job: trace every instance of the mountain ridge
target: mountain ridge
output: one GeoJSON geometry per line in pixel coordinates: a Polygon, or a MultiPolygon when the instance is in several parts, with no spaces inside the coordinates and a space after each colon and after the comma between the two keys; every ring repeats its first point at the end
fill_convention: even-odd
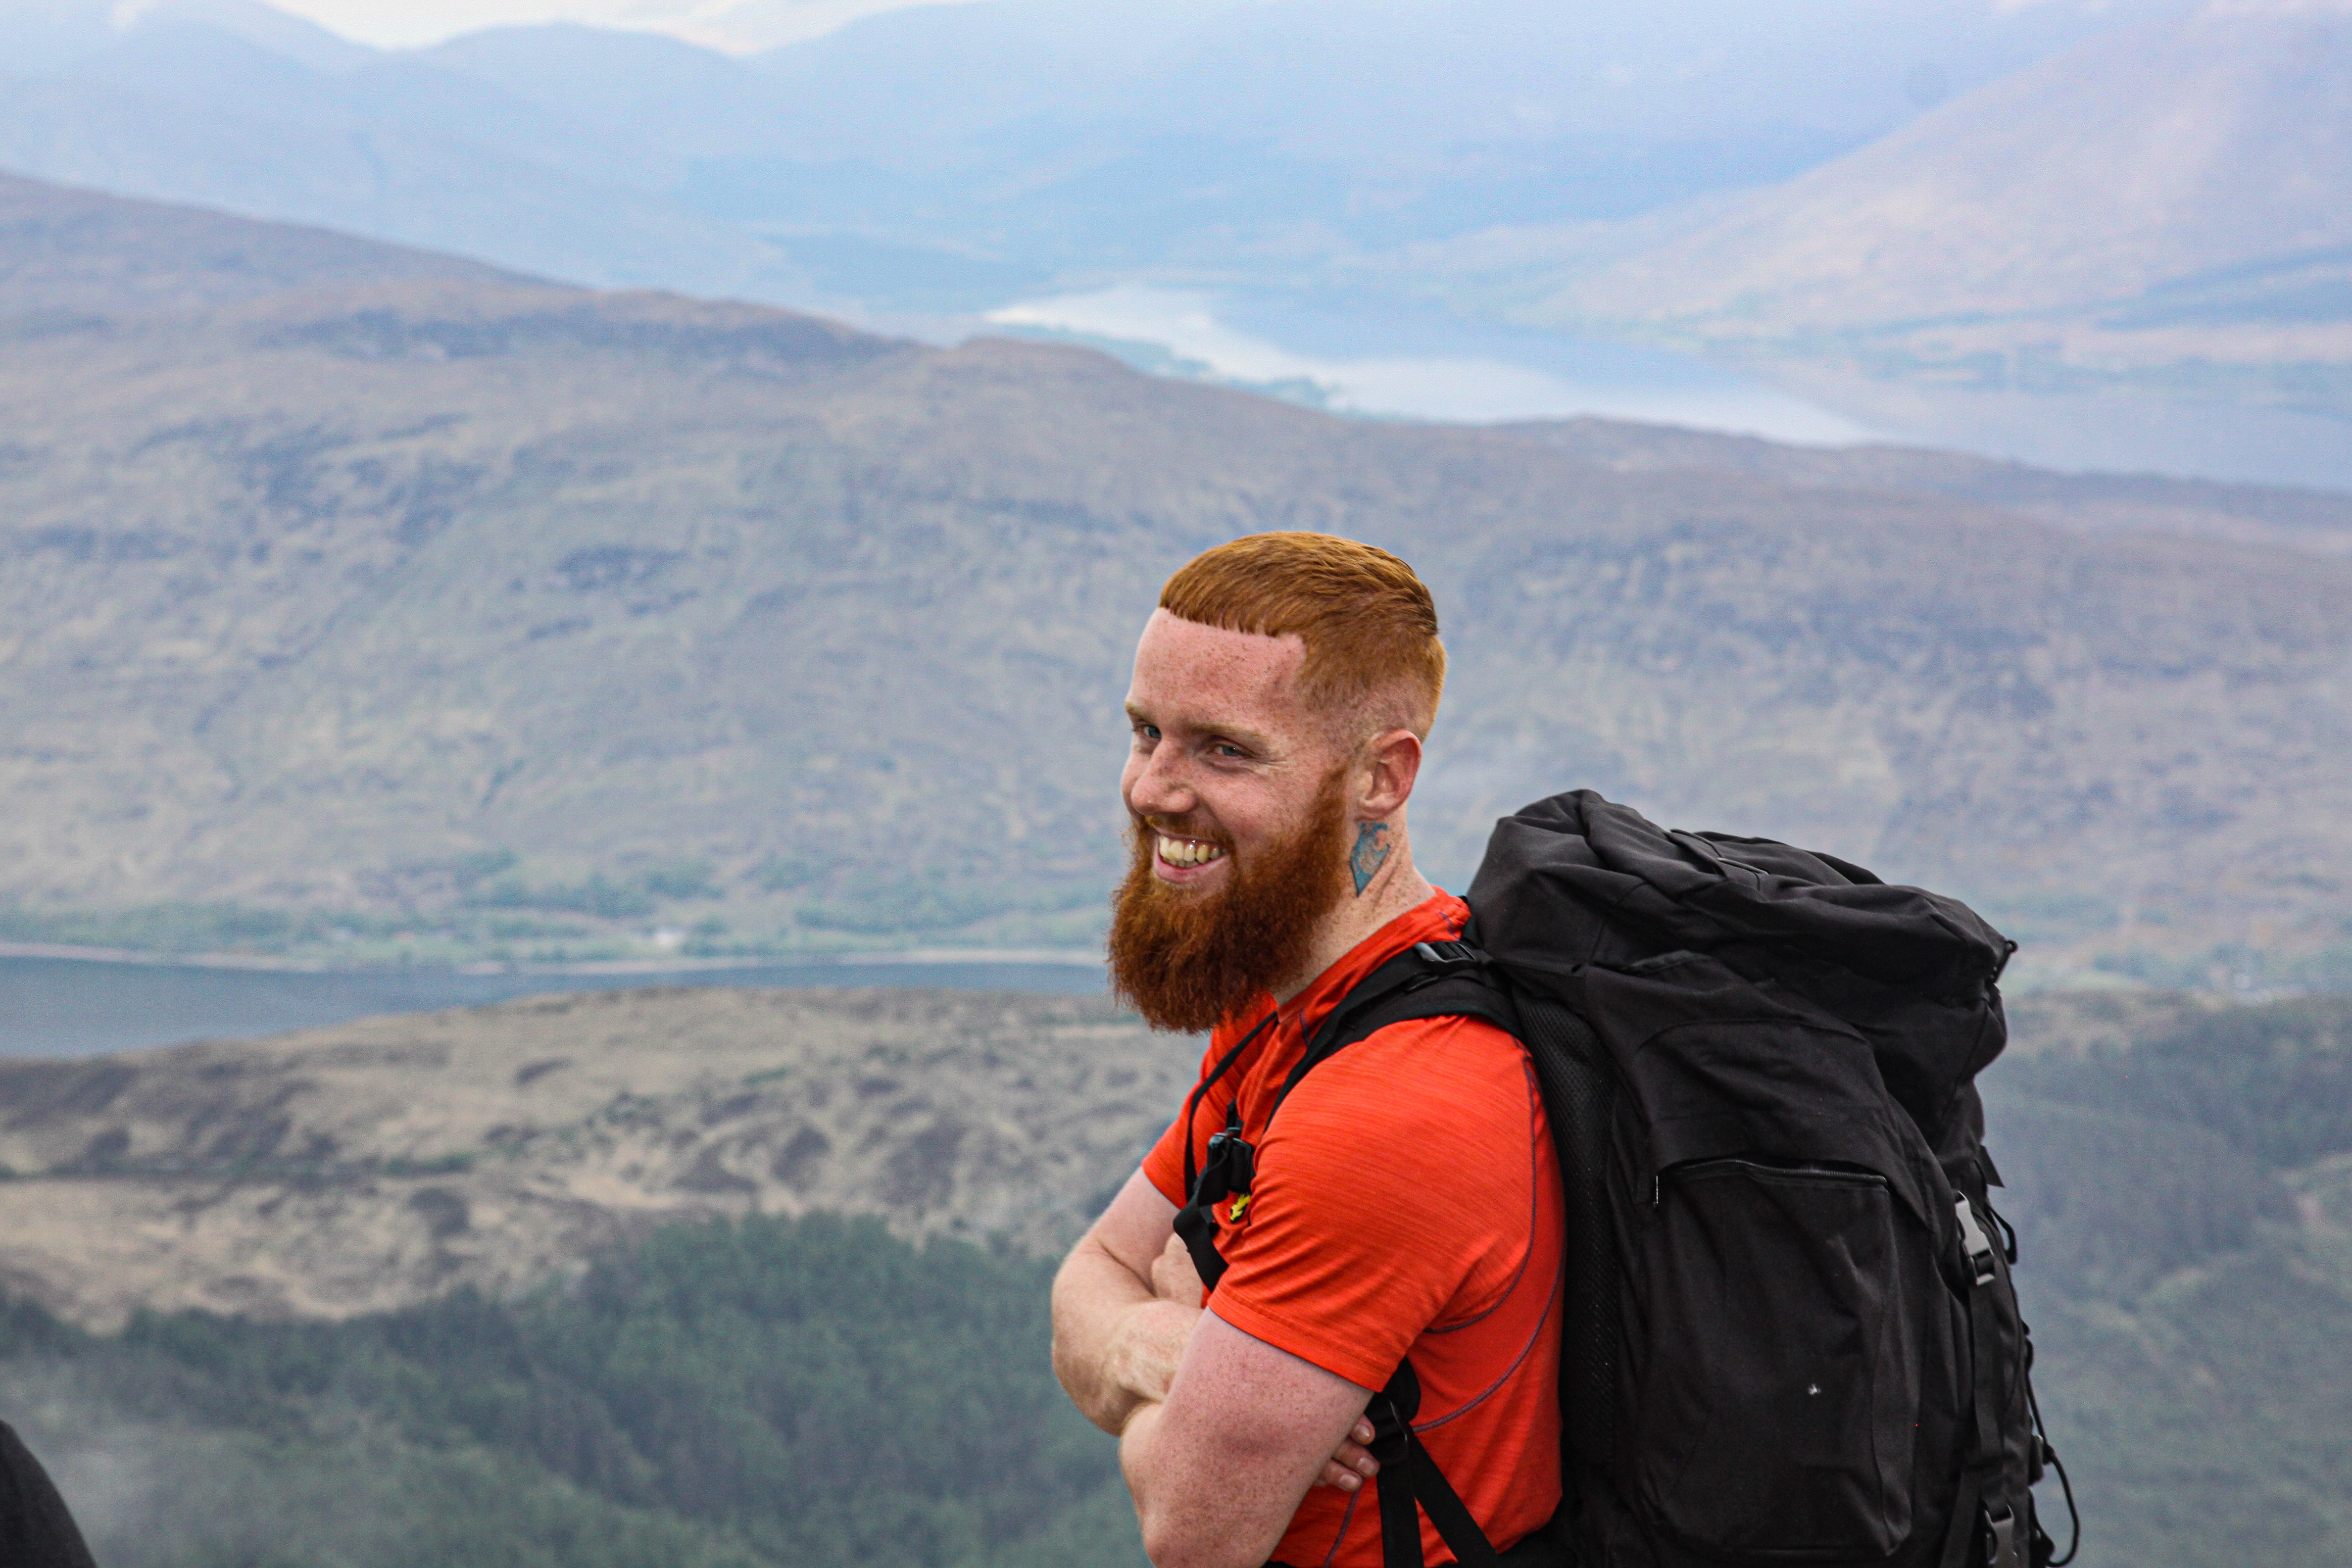
{"type": "Polygon", "coordinates": [[[462,258],[352,237],[332,230],[243,219],[194,205],[134,202],[0,172],[0,298],[11,316],[95,310],[110,314],[205,309],[295,289],[333,287],[338,283],[440,279],[512,283],[533,281],[462,258]]]}

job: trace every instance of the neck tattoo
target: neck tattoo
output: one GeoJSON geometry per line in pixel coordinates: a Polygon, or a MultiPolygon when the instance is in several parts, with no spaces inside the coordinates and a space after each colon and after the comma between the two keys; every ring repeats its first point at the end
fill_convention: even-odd
{"type": "Polygon", "coordinates": [[[1391,848],[1382,841],[1390,829],[1388,824],[1366,822],[1360,825],[1349,861],[1356,895],[1361,896],[1391,853],[1391,848]]]}

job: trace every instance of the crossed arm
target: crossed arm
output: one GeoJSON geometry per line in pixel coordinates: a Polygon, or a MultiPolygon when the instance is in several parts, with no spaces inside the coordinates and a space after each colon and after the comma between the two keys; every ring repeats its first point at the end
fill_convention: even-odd
{"type": "Polygon", "coordinates": [[[1053,1294],[1055,1372],[1082,1414],[1121,1438],[1121,1465],[1137,1506],[1147,1552],[1158,1568],[1262,1568],[1309,1488],[1319,1484],[1354,1490],[1376,1468],[1362,1446],[1372,1435],[1362,1415],[1371,1392],[1234,1328],[1201,1308],[1200,1279],[1172,1230],[1174,1206],[1139,1171],[1070,1255],[1056,1278],[1053,1294]]]}

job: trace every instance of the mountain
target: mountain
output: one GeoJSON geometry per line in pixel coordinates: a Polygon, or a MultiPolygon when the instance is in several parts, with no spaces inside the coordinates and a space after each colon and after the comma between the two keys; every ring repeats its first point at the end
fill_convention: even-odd
{"type": "Polygon", "coordinates": [[[1803,483],[1729,468],[1612,466],[1516,432],[1349,422],[1233,392],[1155,380],[1083,351],[985,340],[939,351],[769,309],[452,278],[307,289],[177,315],[25,310],[0,300],[5,659],[0,936],[126,945],[115,914],[210,945],[293,944],[324,960],[582,954],[663,940],[709,953],[928,939],[1022,948],[1090,943],[1119,858],[1118,701],[1132,637],[1165,573],[1209,542],[1268,527],[1325,527],[1399,548],[1438,592],[1457,668],[1415,822],[1433,868],[1459,885],[1496,816],[1566,785],[1594,785],[1671,820],[1791,837],[1979,898],[2029,941],[2028,974],[2102,960],[2181,980],[2324,978],[2352,859],[2352,718],[2336,696],[2352,653],[2345,559],[2164,535],[2186,510],[2309,505],[2251,489],[2111,486],[2090,533],[1930,489],[1803,483]]]}
{"type": "MultiPolygon", "coordinates": [[[[370,50],[261,5],[184,1],[143,10],[119,32],[100,23],[88,47],[41,66],[36,51],[0,92],[0,168],[134,195],[159,196],[460,253],[500,267],[607,285],[658,284],[711,293],[777,293],[795,287],[790,267],[760,237],[702,216],[662,194],[676,178],[675,163],[595,126],[593,114],[560,114],[413,56],[370,50]]],[[[0,9],[0,46],[22,18],[0,9]]]]}
{"type": "MultiPolygon", "coordinates": [[[[10,0],[0,5],[0,57],[18,77],[0,97],[0,167],[135,195],[189,201],[448,249],[509,268],[603,286],[656,286],[894,317],[967,316],[1062,282],[1165,271],[1297,282],[1353,254],[1515,222],[1625,215],[1686,195],[1782,178],[1895,126],[1949,91],[1991,79],[2116,20],[2097,0],[1995,8],[1975,0],[1822,0],[1802,28],[1763,0],[1686,0],[1678,7],[1563,10],[1531,0],[1200,0],[1144,5],[1020,0],[898,9],[742,59],[667,37],[564,25],[494,28],[416,51],[371,51],[248,0],[174,0],[126,15],[94,1],[10,0]]],[[[2169,8],[2173,0],[2127,0],[2127,15],[2169,8]]]]}
{"type": "MultiPolygon", "coordinates": [[[[1877,141],[1774,187],[1609,236],[1593,231],[1489,239],[1525,320],[1660,334],[1783,367],[1798,385],[1820,390],[1826,371],[1951,390],[2168,398],[2177,403],[2253,405],[2352,416],[2352,6],[2336,0],[2217,0],[2194,11],[2103,34],[1949,102],[1877,141]]],[[[1846,406],[1867,404],[1867,387],[1847,387],[1846,406]]]]}
{"type": "MultiPolygon", "coordinates": [[[[1559,407],[1628,407],[1624,357],[1594,340],[1648,339],[1643,363],[1705,420],[1688,378],[1726,379],[1654,351],[1709,353],[1860,428],[2057,467],[2147,470],[2347,489],[2342,259],[2326,215],[2339,209],[2340,27],[2326,15],[2155,0],[1824,0],[1802,13],[1757,0],[1560,8],[1537,0],[1200,0],[1147,5],[1016,0],[895,7],[810,37],[818,11],[748,4],[731,24],[709,5],[664,13],[696,37],[793,36],[785,46],[739,57],[667,36],[565,25],[498,26],[415,49],[369,49],[250,0],[173,0],[128,11],[89,0],[0,0],[0,166],[39,177],[368,235],[567,282],[751,299],[944,341],[1003,310],[1125,287],[1187,289],[1281,353],[1389,367],[1386,405],[1442,411],[1461,372],[1406,348],[1434,340],[1483,380],[1559,407]]],[[[1165,321],[1140,348],[1200,358],[1165,321]]]]}

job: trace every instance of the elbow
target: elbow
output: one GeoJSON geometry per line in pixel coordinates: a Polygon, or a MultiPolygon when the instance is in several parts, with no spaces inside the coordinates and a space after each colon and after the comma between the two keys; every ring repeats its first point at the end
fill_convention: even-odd
{"type": "Polygon", "coordinates": [[[1147,1505],[1138,1508],[1145,1554],[1155,1568],[1264,1568],[1265,1553],[1242,1551],[1228,1521],[1220,1528],[1213,1521],[1180,1519],[1147,1505]]]}
{"type": "Polygon", "coordinates": [[[1185,1542],[1163,1524],[1157,1527],[1148,1515],[1140,1520],[1142,1542],[1145,1554],[1154,1568],[1195,1568],[1192,1560],[1181,1552],[1185,1542]]]}
{"type": "Polygon", "coordinates": [[[1116,1428],[1106,1425],[1103,1396],[1097,1370],[1087,1358],[1078,1353],[1066,1335],[1058,1331],[1054,1335],[1051,1356],[1052,1367],[1058,1383],[1074,1405],[1094,1424],[1116,1436],[1116,1428]]]}
{"type": "Polygon", "coordinates": [[[1218,1543],[1202,1540],[1196,1532],[1163,1526],[1156,1528],[1147,1518],[1142,1531],[1144,1552],[1154,1568],[1262,1568],[1258,1562],[1248,1563],[1215,1549],[1218,1543]]]}

